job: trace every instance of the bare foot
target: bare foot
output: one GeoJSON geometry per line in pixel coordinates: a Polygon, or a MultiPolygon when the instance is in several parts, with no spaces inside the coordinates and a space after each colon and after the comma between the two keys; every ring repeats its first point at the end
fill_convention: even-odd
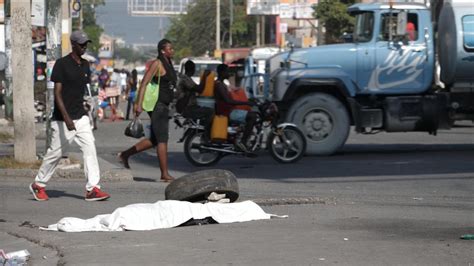
{"type": "Polygon", "coordinates": [[[123,156],[123,154],[122,153],[118,153],[117,156],[119,161],[126,169],[130,169],[130,167],[128,161],[128,157],[123,156]]]}
{"type": "Polygon", "coordinates": [[[168,183],[173,181],[174,179],[173,177],[168,175],[169,176],[162,176],[160,179],[161,182],[168,182],[168,183]]]}

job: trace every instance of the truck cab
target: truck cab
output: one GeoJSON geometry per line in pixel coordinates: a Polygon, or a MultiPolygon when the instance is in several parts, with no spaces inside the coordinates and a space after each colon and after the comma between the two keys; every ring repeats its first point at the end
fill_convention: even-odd
{"type": "Polygon", "coordinates": [[[355,61],[357,68],[352,79],[356,81],[356,94],[417,94],[425,91],[430,88],[432,82],[434,58],[433,41],[430,12],[423,4],[402,4],[392,5],[392,9],[388,4],[354,5],[348,11],[356,16],[356,22],[354,36],[355,61]]]}
{"type": "Polygon", "coordinates": [[[384,3],[354,4],[347,11],[356,17],[352,43],[335,44],[303,49],[293,49],[287,52],[276,55],[266,61],[267,73],[269,77],[268,92],[284,113],[287,121],[294,123],[302,129],[307,139],[309,154],[332,154],[342,147],[348,136],[351,124],[358,133],[422,131],[434,134],[440,129],[449,128],[456,119],[471,119],[474,112],[468,102],[474,99],[473,94],[455,94],[453,88],[459,87],[472,89],[474,83],[473,77],[468,77],[474,68],[474,54],[471,48],[474,31],[474,24],[472,4],[462,0],[445,0],[438,23],[439,37],[435,42],[436,33],[433,28],[431,10],[423,4],[415,3],[384,3]],[[441,66],[441,81],[445,82],[445,88],[435,82],[437,56],[441,66]],[[434,49],[437,41],[438,49],[434,49]]]}

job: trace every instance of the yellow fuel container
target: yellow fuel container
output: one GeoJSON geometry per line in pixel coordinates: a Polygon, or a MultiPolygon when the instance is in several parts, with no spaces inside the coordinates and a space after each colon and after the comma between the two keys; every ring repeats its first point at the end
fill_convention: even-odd
{"type": "MultiPolygon", "coordinates": [[[[214,97],[214,89],[215,73],[211,71],[209,75],[206,78],[205,83],[205,87],[203,91],[200,96],[210,97],[214,97]]],[[[203,77],[204,76],[201,76],[201,80],[203,77]]]]}
{"type": "Polygon", "coordinates": [[[227,140],[228,116],[216,115],[213,120],[211,131],[211,140],[216,141],[223,141],[227,140]]]}

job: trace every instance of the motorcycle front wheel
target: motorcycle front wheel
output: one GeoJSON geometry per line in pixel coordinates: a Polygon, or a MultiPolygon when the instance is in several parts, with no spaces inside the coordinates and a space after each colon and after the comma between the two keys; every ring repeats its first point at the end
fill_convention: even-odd
{"type": "Polygon", "coordinates": [[[206,150],[203,146],[202,142],[202,138],[203,132],[202,131],[198,131],[192,133],[187,136],[184,142],[184,152],[187,159],[190,163],[196,166],[210,166],[215,164],[222,158],[222,154],[216,151],[206,150]]]}
{"type": "Polygon", "coordinates": [[[273,131],[269,134],[267,145],[269,151],[272,157],[277,161],[281,163],[292,163],[296,162],[302,158],[306,150],[306,140],[302,132],[297,127],[293,126],[285,126],[287,127],[278,128],[273,131]]]}

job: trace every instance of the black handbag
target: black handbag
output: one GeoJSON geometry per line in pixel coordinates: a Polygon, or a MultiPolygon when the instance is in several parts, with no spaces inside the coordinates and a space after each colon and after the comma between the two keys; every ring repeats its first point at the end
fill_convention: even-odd
{"type": "Polygon", "coordinates": [[[136,117],[128,124],[125,130],[124,134],[127,136],[135,138],[140,138],[144,136],[144,130],[143,125],[141,121],[138,117],[136,117]]]}

